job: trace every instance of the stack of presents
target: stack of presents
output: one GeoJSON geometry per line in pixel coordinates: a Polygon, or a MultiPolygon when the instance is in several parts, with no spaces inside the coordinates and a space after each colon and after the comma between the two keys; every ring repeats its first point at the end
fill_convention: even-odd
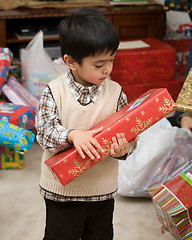
{"type": "Polygon", "coordinates": [[[28,151],[34,142],[35,138],[35,134],[31,131],[35,126],[36,121],[35,120],[36,113],[38,106],[38,100],[31,95],[14,76],[14,68],[11,73],[11,64],[13,57],[12,52],[7,48],[0,48],[0,90],[1,94],[0,101],[0,169],[24,169],[24,153],[28,151]]]}
{"type": "Polygon", "coordinates": [[[127,96],[129,102],[131,101],[146,91],[153,88],[159,88],[166,87],[175,101],[184,82],[184,75],[182,75],[176,71],[176,49],[172,46],[164,42],[154,38],[147,38],[136,41],[126,41],[121,43],[114,62],[114,66],[113,70],[111,74],[111,78],[115,81],[119,82],[122,86],[124,91],[127,96]]]}

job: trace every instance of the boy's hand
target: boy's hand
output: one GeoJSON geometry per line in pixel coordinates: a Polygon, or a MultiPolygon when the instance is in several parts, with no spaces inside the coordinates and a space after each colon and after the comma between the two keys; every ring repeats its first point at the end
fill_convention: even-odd
{"type": "Polygon", "coordinates": [[[183,116],[181,119],[181,128],[185,128],[189,130],[191,133],[192,131],[192,118],[189,116],[183,116]]]}
{"type": "Polygon", "coordinates": [[[68,137],[68,141],[71,145],[72,143],[82,158],[85,158],[85,154],[88,155],[93,161],[95,158],[99,159],[100,157],[99,153],[97,152],[103,152],[104,150],[95,138],[93,138],[94,135],[102,131],[103,128],[101,126],[101,128],[94,130],[84,131],[86,130],[80,130],[76,129],[69,132],[68,137]]]}
{"type": "Polygon", "coordinates": [[[117,133],[116,136],[113,137],[112,140],[110,155],[115,158],[119,158],[123,156],[128,153],[129,153],[130,149],[131,146],[135,144],[138,140],[139,138],[138,136],[134,138],[134,139],[129,142],[126,140],[125,135],[124,133],[117,133]]]}

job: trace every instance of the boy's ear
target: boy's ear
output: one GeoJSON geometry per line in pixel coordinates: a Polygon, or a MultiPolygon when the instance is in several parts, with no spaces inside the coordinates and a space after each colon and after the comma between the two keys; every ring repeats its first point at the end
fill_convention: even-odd
{"type": "Polygon", "coordinates": [[[69,55],[65,54],[63,58],[64,60],[64,61],[68,67],[72,70],[76,70],[76,66],[77,62],[69,55]]]}

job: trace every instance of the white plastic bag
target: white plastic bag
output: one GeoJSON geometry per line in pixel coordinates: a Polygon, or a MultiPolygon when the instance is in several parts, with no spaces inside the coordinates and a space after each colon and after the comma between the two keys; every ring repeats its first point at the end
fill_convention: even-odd
{"type": "Polygon", "coordinates": [[[36,35],[26,47],[25,49],[21,49],[21,63],[22,77],[24,81],[24,85],[29,91],[32,94],[39,99],[43,90],[47,85],[49,81],[57,77],[57,76],[66,72],[67,67],[64,63],[62,64],[58,64],[52,61],[52,59],[51,59],[46,51],[43,46],[43,32],[39,31],[36,35]]]}
{"type": "Polygon", "coordinates": [[[118,183],[119,181],[118,192],[119,194],[124,196],[141,197],[145,197],[149,196],[147,189],[151,186],[162,183],[171,179],[190,167],[192,164],[192,134],[188,130],[175,127],[172,127],[168,120],[164,118],[158,122],[141,134],[137,146],[137,148],[134,153],[127,158],[126,161],[119,161],[119,176],[118,183]]]}

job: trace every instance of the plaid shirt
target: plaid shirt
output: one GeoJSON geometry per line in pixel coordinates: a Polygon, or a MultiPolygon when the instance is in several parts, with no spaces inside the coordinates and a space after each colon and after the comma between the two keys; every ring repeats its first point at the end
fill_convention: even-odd
{"type": "MultiPolygon", "coordinates": [[[[57,152],[66,149],[66,150],[72,146],[67,143],[67,137],[70,129],[65,129],[60,123],[56,104],[53,98],[49,86],[43,91],[39,107],[39,112],[37,118],[37,140],[42,147],[46,150],[53,152],[57,152]]],[[[65,74],[66,80],[69,86],[71,92],[76,101],[79,101],[82,105],[86,105],[90,103],[96,101],[103,87],[103,84],[99,85],[93,85],[89,87],[85,87],[74,81],[73,76],[69,69],[65,74]]],[[[61,196],[55,193],[49,192],[44,189],[40,188],[40,191],[43,197],[47,198],[51,200],[63,202],[64,201],[101,201],[109,199],[114,198],[116,194],[116,192],[109,194],[101,196],[83,197],[73,197],[61,196]]],[[[122,108],[127,105],[127,99],[125,94],[122,91],[117,104],[117,112],[122,108]]]]}

